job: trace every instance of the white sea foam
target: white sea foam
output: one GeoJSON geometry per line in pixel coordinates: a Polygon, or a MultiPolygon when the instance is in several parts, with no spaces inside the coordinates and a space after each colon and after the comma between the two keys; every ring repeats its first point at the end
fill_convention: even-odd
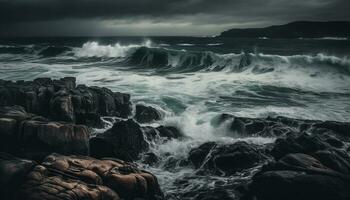
{"type": "Polygon", "coordinates": [[[84,44],[81,48],[74,48],[73,51],[76,57],[124,57],[128,55],[134,49],[138,48],[142,46],[148,47],[152,47],[152,42],[149,40],[147,40],[141,44],[136,44],[122,45],[119,43],[117,43],[113,45],[102,45],[97,42],[88,42],[84,44]]]}

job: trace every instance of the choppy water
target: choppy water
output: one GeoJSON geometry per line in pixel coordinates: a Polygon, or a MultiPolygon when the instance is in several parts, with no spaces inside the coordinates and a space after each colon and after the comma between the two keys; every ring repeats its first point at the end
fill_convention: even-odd
{"type": "Polygon", "coordinates": [[[0,79],[17,80],[31,80],[38,77],[50,77],[55,78],[67,76],[77,76],[78,83],[108,87],[115,91],[130,93],[134,102],[143,102],[152,105],[166,112],[166,118],[159,123],[176,126],[193,139],[186,141],[171,141],[162,145],[155,145],[152,151],[165,159],[160,166],[149,168],[159,179],[164,191],[168,194],[179,194],[188,191],[227,186],[244,178],[250,174],[228,177],[210,177],[194,175],[193,169],[176,166],[170,169],[166,166],[170,158],[180,159],[187,157],[189,149],[207,141],[216,141],[230,143],[240,140],[262,144],[273,142],[273,138],[224,138],[226,127],[216,127],[211,123],[214,117],[222,113],[229,113],[239,116],[250,117],[283,116],[306,119],[349,121],[350,117],[350,41],[331,38],[319,40],[298,39],[294,40],[246,39],[197,38],[189,37],[158,37],[156,38],[40,38],[4,39],[0,40],[0,79]],[[186,181],[190,184],[179,184],[178,181],[186,181]]]}

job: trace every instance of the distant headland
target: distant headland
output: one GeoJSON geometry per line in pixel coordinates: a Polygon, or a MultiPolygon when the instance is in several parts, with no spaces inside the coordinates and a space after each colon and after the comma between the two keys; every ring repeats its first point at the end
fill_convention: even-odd
{"type": "Polygon", "coordinates": [[[297,21],[282,25],[276,25],[263,28],[256,28],[236,29],[232,29],[222,32],[218,37],[225,37],[248,38],[308,38],[312,38],[335,37],[350,37],[350,21],[334,21],[324,22],[302,21],[297,21]]]}

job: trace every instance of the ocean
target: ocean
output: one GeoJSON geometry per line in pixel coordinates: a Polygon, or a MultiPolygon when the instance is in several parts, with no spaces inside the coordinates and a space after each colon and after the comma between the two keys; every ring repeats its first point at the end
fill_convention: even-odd
{"type": "Polygon", "coordinates": [[[185,199],[181,194],[211,188],[230,188],[230,185],[251,176],[252,172],[226,177],[195,174],[193,169],[176,164],[171,166],[171,159],[176,160],[187,157],[190,149],[208,141],[215,141],[223,143],[231,143],[242,140],[250,143],[267,144],[274,142],[275,138],[263,137],[226,137],[227,127],[216,126],[215,120],[218,115],[226,113],[244,117],[269,117],[282,116],[300,119],[350,121],[350,41],[346,38],[292,39],[241,39],[210,37],[65,37],[60,38],[14,38],[0,39],[0,79],[11,80],[32,80],[39,77],[59,78],[69,76],[75,76],[79,84],[106,87],[112,90],[131,94],[133,103],[145,103],[162,111],[166,117],[161,121],[149,126],[155,126],[159,124],[176,126],[191,139],[184,141],[173,140],[160,145],[153,145],[152,152],[163,158],[161,163],[156,166],[141,165],[156,175],[163,190],[170,199],[185,199]]]}

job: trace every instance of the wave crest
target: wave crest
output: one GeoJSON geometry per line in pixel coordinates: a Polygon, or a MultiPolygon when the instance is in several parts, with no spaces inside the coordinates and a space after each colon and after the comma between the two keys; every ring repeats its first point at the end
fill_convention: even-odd
{"type": "Polygon", "coordinates": [[[111,57],[115,58],[122,57],[126,57],[129,53],[132,50],[143,46],[148,47],[152,47],[152,41],[148,40],[141,44],[120,45],[122,44],[118,43],[117,43],[113,45],[101,45],[97,42],[90,42],[84,43],[82,47],[78,48],[74,48],[73,51],[74,55],[78,57],[111,57]]]}
{"type": "Polygon", "coordinates": [[[189,72],[198,71],[216,71],[237,72],[241,72],[245,71],[257,74],[275,71],[285,71],[294,69],[298,69],[303,71],[310,72],[310,75],[315,75],[318,71],[339,72],[345,74],[350,75],[350,59],[347,57],[342,57],[332,56],[320,53],[316,55],[295,55],[289,56],[271,55],[259,53],[243,53],[237,54],[233,53],[227,54],[219,54],[209,51],[198,51],[174,50],[162,48],[156,48],[140,47],[131,52],[124,62],[130,66],[153,68],[163,71],[189,72]]]}

